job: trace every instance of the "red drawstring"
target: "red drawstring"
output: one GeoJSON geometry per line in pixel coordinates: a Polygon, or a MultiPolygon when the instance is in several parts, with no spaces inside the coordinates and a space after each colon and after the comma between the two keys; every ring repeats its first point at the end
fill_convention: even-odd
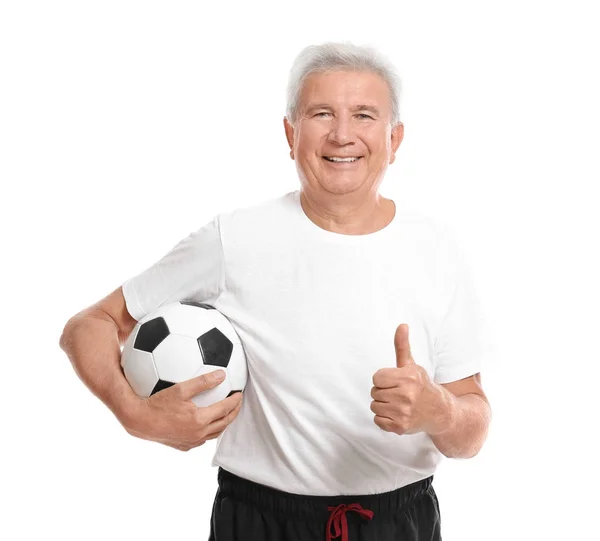
{"type": "Polygon", "coordinates": [[[348,531],[346,511],[355,511],[365,518],[372,519],[374,514],[373,511],[363,509],[361,505],[356,503],[354,503],[349,505],[341,504],[336,507],[328,507],[328,511],[332,511],[327,526],[327,536],[326,540],[329,541],[340,536],[340,522],[341,524],[341,529],[342,541],[348,541],[348,531]],[[331,534],[331,527],[332,523],[334,527],[334,535],[331,534]]]}

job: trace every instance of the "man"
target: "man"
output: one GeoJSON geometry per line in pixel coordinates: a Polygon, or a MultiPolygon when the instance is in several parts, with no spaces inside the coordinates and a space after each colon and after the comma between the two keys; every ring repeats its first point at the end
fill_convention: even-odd
{"type": "Polygon", "coordinates": [[[94,306],[73,317],[60,341],[84,383],[109,406],[130,434],[187,450],[219,436],[212,465],[220,467],[211,523],[210,541],[343,539],[350,540],[441,539],[439,506],[431,478],[442,456],[467,458],[476,455],[485,440],[491,413],[480,379],[482,321],[464,257],[453,238],[434,222],[403,204],[382,197],[377,190],[404,136],[398,112],[398,81],[391,67],[372,49],[333,43],[308,47],[297,57],[290,75],[285,131],[302,189],[253,206],[221,214],[177,244],[167,255],[94,306]],[[134,395],[119,370],[119,348],[140,318],[165,303],[184,299],[209,303],[229,318],[243,341],[248,360],[249,380],[245,391],[207,408],[196,408],[189,398],[219,383],[207,375],[172,386],[143,401],[134,395]]]}

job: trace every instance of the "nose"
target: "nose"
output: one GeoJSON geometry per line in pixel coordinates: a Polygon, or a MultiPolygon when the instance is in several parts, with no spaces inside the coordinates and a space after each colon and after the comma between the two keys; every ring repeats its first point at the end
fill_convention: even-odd
{"type": "Polygon", "coordinates": [[[331,125],[331,129],[328,136],[328,141],[343,145],[355,142],[355,135],[350,120],[342,117],[339,117],[334,119],[331,125]]]}

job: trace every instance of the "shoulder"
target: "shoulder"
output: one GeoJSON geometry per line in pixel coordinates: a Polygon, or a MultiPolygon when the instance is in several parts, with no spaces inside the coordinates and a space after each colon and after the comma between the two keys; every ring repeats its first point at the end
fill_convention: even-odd
{"type": "Polygon", "coordinates": [[[231,209],[227,209],[218,214],[216,219],[220,227],[229,230],[241,229],[247,231],[247,228],[254,229],[264,227],[272,227],[278,223],[282,217],[290,214],[293,210],[293,197],[296,192],[292,191],[281,195],[270,197],[270,198],[231,209]]]}

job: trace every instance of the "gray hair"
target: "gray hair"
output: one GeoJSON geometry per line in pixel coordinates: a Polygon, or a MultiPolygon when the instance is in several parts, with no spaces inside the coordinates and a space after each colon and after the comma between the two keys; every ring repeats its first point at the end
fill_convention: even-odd
{"type": "Polygon", "coordinates": [[[295,59],[290,71],[287,89],[287,96],[286,117],[291,124],[295,125],[299,113],[298,108],[299,99],[305,79],[312,73],[334,71],[366,71],[376,73],[385,80],[389,88],[391,100],[391,122],[392,128],[400,122],[400,116],[399,105],[401,89],[401,81],[390,61],[374,48],[367,46],[358,46],[348,42],[328,42],[318,45],[312,45],[304,48],[295,59]]]}

